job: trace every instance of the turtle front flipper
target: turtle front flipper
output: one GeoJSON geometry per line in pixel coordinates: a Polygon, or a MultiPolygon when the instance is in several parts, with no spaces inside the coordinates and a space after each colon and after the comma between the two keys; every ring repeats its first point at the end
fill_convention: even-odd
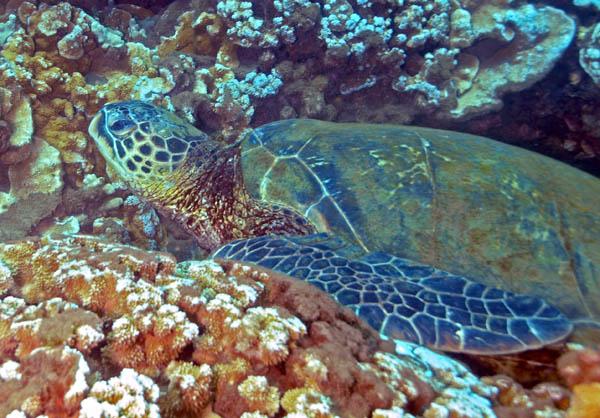
{"type": "Polygon", "coordinates": [[[265,236],[231,242],[215,252],[213,257],[251,262],[309,282],[326,291],[340,303],[351,308],[385,338],[407,340],[445,351],[479,354],[506,354],[538,348],[564,339],[572,331],[572,324],[561,312],[539,299],[484,286],[469,279],[382,253],[374,253],[355,259],[345,257],[336,250],[340,247],[339,239],[333,239],[331,247],[327,243],[326,235],[320,234],[316,236],[298,237],[265,236]]]}

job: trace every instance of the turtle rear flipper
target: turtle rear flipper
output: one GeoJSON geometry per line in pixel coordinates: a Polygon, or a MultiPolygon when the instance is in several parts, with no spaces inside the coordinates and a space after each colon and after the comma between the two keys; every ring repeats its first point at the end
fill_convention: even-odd
{"type": "Polygon", "coordinates": [[[484,286],[469,279],[383,253],[371,253],[359,258],[348,258],[343,253],[347,248],[342,241],[323,234],[301,237],[266,236],[235,241],[222,247],[214,253],[213,257],[239,260],[254,263],[307,281],[328,292],[340,303],[350,308],[386,338],[407,340],[445,351],[479,354],[501,354],[518,352],[541,347],[565,338],[571,332],[572,323],[558,311],[538,298],[520,295],[484,286]]]}

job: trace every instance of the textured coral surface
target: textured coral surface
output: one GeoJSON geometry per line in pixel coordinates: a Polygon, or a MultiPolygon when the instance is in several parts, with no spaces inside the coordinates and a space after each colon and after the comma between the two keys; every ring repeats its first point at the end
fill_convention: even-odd
{"type": "Polygon", "coordinates": [[[106,102],[133,99],[150,101],[174,111],[214,137],[230,143],[249,128],[280,118],[305,117],[329,120],[412,123],[478,133],[550,153],[599,174],[599,36],[598,1],[459,0],[327,0],[315,1],[159,0],[11,0],[0,2],[0,242],[43,236],[0,245],[0,415],[13,417],[185,416],[396,417],[419,415],[427,417],[541,416],[598,417],[598,352],[577,349],[566,354],[549,375],[560,374],[561,384],[535,381],[522,385],[503,375],[481,380],[457,362],[420,347],[383,342],[370,329],[315,289],[275,274],[239,264],[208,262],[177,263],[174,255],[138,249],[172,249],[181,260],[196,256],[188,237],[114,180],[86,131],[91,117],[106,102]],[[57,238],[82,232],[106,237],[57,238]]]}
{"type": "MultiPolygon", "coordinates": [[[[87,235],[58,239],[33,239],[0,245],[3,291],[0,301],[0,414],[13,416],[86,417],[112,416],[135,417],[149,416],[298,417],[381,417],[421,415],[427,417],[459,417],[526,416],[543,411],[551,416],[563,416],[570,403],[570,390],[555,383],[540,383],[528,390],[504,375],[481,380],[456,361],[424,348],[398,341],[396,345],[383,341],[366,325],[319,290],[303,282],[262,269],[229,261],[195,261],[179,263],[168,253],[148,252],[87,235]]],[[[597,404],[591,401],[597,395],[599,352],[587,350],[568,352],[557,365],[568,387],[574,387],[572,416],[582,417],[597,404]]]]}
{"type": "Polygon", "coordinates": [[[166,237],[150,209],[126,203],[127,195],[109,176],[86,131],[90,118],[105,102],[132,99],[148,100],[175,111],[212,135],[231,142],[247,129],[280,118],[305,117],[329,120],[409,123],[448,128],[491,136],[550,153],[596,172],[599,152],[598,105],[598,14],[590,3],[547,0],[546,4],[521,0],[454,1],[440,0],[377,1],[323,0],[266,1],[247,2],[235,0],[119,1],[10,0],[0,6],[0,239],[16,239],[54,227],[86,231],[108,228],[147,248],[164,248],[166,237]],[[126,219],[122,229],[110,219],[126,219]],[[60,217],[65,224],[53,225],[53,217],[60,217]]]}

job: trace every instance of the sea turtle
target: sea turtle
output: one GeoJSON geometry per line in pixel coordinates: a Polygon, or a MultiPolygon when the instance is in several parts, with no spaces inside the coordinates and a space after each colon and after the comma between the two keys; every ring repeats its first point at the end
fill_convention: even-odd
{"type": "MultiPolygon", "coordinates": [[[[225,145],[210,139],[200,131],[162,108],[138,101],[107,104],[92,120],[89,131],[112,170],[133,190],[192,233],[203,248],[215,251],[213,255],[251,261],[311,282],[325,289],[341,303],[350,307],[388,338],[405,338],[443,350],[488,354],[516,352],[558,341],[571,333],[572,323],[557,310],[539,298],[515,294],[477,283],[469,279],[401,258],[401,245],[388,245],[387,235],[401,236],[402,223],[396,218],[396,190],[388,189],[385,180],[368,184],[372,189],[363,195],[359,183],[371,169],[380,177],[385,174],[381,169],[397,163],[396,185],[400,190],[403,178],[419,175],[418,168],[406,171],[394,160],[398,155],[377,156],[395,130],[387,125],[385,135],[373,125],[371,134],[358,134],[358,125],[353,125],[353,141],[339,142],[333,148],[309,149],[309,145],[319,143],[318,129],[308,130],[303,142],[293,133],[320,122],[287,121],[262,127],[242,144],[244,156],[241,161],[240,143],[225,145]],[[258,190],[266,194],[273,183],[291,185],[294,180],[302,187],[286,194],[295,198],[285,205],[254,199],[247,190],[247,185],[260,178],[258,190]],[[349,179],[336,175],[331,159],[342,156],[345,149],[354,150],[361,165],[354,164],[355,175],[349,179]],[[369,204],[379,207],[379,212],[361,214],[361,199],[372,199],[369,204]],[[372,253],[368,245],[380,238],[386,245],[372,253]],[[321,190],[321,197],[312,201],[310,185],[321,190]],[[289,143],[282,137],[276,142],[274,132],[291,135],[289,143]],[[350,194],[351,184],[342,187],[341,181],[350,181],[358,188],[350,194]],[[309,172],[314,184],[305,184],[304,171],[309,172]],[[378,159],[375,166],[367,165],[369,157],[378,159]],[[316,229],[338,235],[314,234],[316,229]],[[280,170],[279,162],[291,163],[280,170]],[[385,226],[370,230],[372,224],[385,226]],[[379,237],[370,233],[384,231],[379,237]],[[265,158],[272,161],[265,166],[265,158]]],[[[432,150],[425,169],[431,171],[432,150]]],[[[425,137],[419,136],[426,148],[431,146],[425,137]]],[[[398,142],[398,152],[402,150],[402,142],[398,142]]],[[[406,153],[415,152],[407,145],[406,153]]]]}

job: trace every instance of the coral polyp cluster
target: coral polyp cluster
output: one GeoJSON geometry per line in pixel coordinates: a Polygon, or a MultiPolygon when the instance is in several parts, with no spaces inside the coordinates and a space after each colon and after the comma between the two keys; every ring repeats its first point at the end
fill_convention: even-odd
{"type": "Polygon", "coordinates": [[[161,401],[163,412],[166,416],[178,417],[195,416],[199,416],[208,403],[213,400],[214,386],[214,376],[212,368],[207,364],[197,365],[191,362],[175,361],[170,363],[165,372],[165,374],[169,381],[166,394],[161,401]]]}
{"type": "Polygon", "coordinates": [[[141,417],[156,418],[160,417],[160,412],[156,402],[159,395],[159,388],[151,379],[146,376],[137,373],[131,369],[123,369],[119,376],[113,377],[106,381],[98,381],[93,386],[86,397],[81,403],[80,417],[91,418],[107,416],[141,417]]]}
{"type": "MultiPolygon", "coordinates": [[[[64,384],[52,390],[53,400],[39,400],[33,388],[14,392],[0,403],[1,413],[74,414],[79,411],[82,416],[97,416],[97,411],[124,416],[196,416],[207,408],[222,416],[274,416],[282,411],[319,416],[367,415],[377,409],[402,408],[415,411],[427,408],[435,393],[453,384],[468,398],[477,398],[482,411],[491,411],[494,389],[487,389],[472,375],[465,382],[433,374],[425,362],[418,367],[422,375],[409,371],[406,362],[419,363],[411,353],[400,358],[371,329],[314,287],[271,272],[240,263],[207,261],[178,263],[167,253],[153,253],[91,237],[78,236],[59,239],[53,238],[35,239],[0,245],[3,274],[7,276],[0,317],[0,346],[4,361],[0,386],[23,384],[30,363],[40,361],[40,356],[58,356],[66,363],[61,371],[64,384]],[[61,408],[53,411],[52,402],[61,402],[61,408]],[[480,396],[471,390],[480,386],[480,396]]],[[[41,369],[42,375],[29,377],[25,381],[38,382],[46,371],[41,369]]]]}
{"type": "Polygon", "coordinates": [[[81,235],[59,238],[47,237],[0,244],[0,270],[3,293],[0,303],[0,414],[13,417],[46,416],[194,417],[208,415],[227,417],[271,417],[278,416],[337,417],[443,416],[486,417],[533,413],[564,414],[567,409],[577,418],[595,407],[591,399],[597,395],[599,354],[591,350],[570,351],[559,360],[558,369],[566,384],[540,383],[527,390],[506,375],[480,379],[456,360],[409,343],[384,341],[367,325],[320,290],[308,284],[265,269],[233,261],[217,260],[177,262],[171,254],[145,251],[101,238],[81,235]]]}

